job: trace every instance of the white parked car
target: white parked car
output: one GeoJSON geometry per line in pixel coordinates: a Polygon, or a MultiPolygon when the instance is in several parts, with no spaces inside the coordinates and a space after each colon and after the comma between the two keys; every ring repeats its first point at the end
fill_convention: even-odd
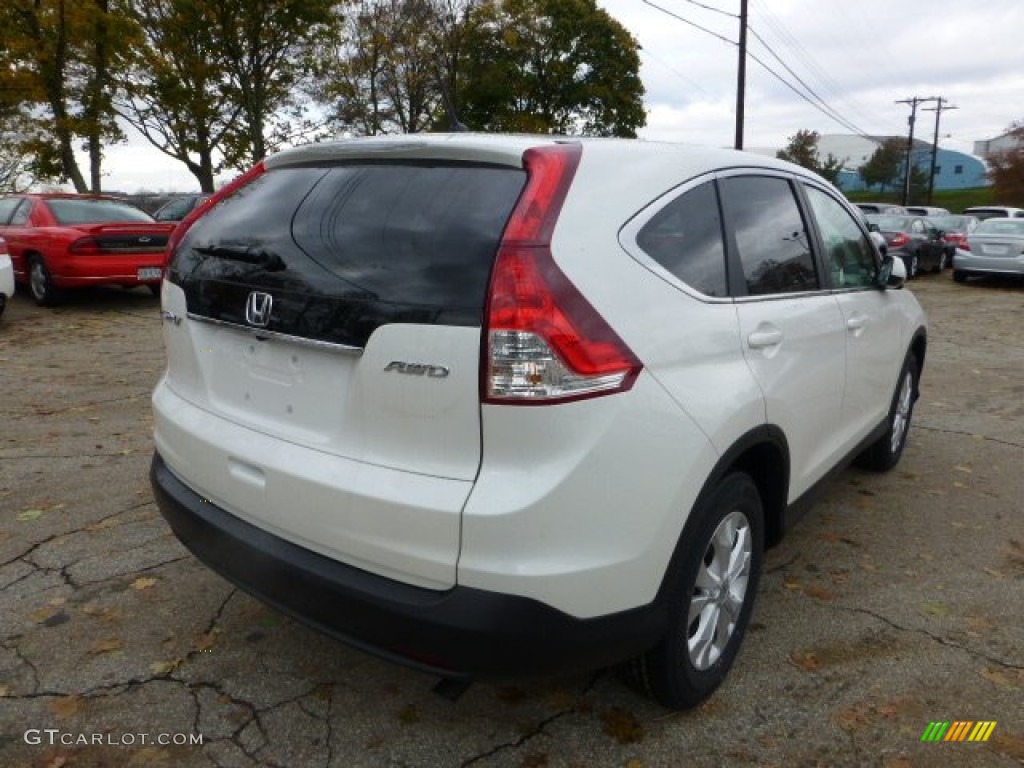
{"type": "Polygon", "coordinates": [[[175,232],[162,299],[168,366],[153,395],[156,450],[150,475],[159,506],[177,535],[203,562],[261,599],[355,646],[454,680],[604,666],[629,661],[633,679],[667,707],[692,707],[723,682],[749,622],[765,547],[775,543],[831,472],[853,459],[874,470],[892,468],[904,450],[925,355],[926,322],[899,261],[878,255],[860,217],[831,185],[798,166],[755,155],[651,142],[455,134],[349,140],[292,150],[266,159],[175,232]]]}
{"type": "Polygon", "coordinates": [[[0,237],[0,316],[2,316],[7,304],[14,295],[15,286],[13,266],[5,240],[0,237]]]}
{"type": "Polygon", "coordinates": [[[953,263],[953,277],[956,282],[965,283],[970,276],[997,275],[1024,275],[1024,218],[1002,218],[994,217],[982,220],[967,237],[969,249],[956,251],[953,263]]]}

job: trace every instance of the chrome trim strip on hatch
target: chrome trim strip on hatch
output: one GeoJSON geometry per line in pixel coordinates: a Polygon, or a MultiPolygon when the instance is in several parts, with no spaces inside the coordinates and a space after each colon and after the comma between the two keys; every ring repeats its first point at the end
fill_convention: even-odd
{"type": "Polygon", "coordinates": [[[186,316],[190,320],[229,328],[246,332],[260,340],[273,339],[324,350],[359,356],[363,355],[364,349],[360,347],[306,338],[264,329],[216,319],[188,312],[186,316]]]}

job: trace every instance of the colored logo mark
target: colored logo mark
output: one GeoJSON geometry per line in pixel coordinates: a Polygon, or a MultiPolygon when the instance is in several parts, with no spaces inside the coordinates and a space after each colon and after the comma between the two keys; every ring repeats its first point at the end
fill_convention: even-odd
{"type": "Polygon", "coordinates": [[[937,742],[941,741],[954,742],[968,741],[973,742],[983,742],[989,739],[997,723],[996,721],[933,721],[927,726],[922,735],[920,741],[925,742],[937,742]]]}

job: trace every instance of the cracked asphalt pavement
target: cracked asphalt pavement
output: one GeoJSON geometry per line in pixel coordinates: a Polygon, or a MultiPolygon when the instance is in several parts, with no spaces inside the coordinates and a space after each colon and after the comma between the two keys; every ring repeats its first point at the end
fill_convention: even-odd
{"type": "Polygon", "coordinates": [[[911,284],[932,318],[928,357],[908,449],[896,470],[880,476],[849,468],[837,476],[801,524],[768,557],[751,629],[728,681],[711,700],[689,713],[669,713],[629,690],[614,673],[474,684],[455,702],[432,692],[436,679],[365,655],[307,629],[237,590],[197,562],[172,536],[153,503],[147,475],[151,452],[149,396],[164,364],[157,300],[144,291],[89,290],[54,310],[36,308],[23,294],[16,297],[0,323],[0,766],[530,766],[1015,766],[1024,759],[1024,283],[988,281],[955,286],[946,272],[911,284]],[[988,742],[921,743],[921,735],[932,721],[996,721],[988,742]]]}

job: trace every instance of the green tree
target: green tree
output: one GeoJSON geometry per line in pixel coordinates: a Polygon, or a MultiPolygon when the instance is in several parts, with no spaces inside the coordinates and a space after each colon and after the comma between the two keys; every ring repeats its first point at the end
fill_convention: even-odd
{"type": "Polygon", "coordinates": [[[1024,121],[1011,124],[1007,133],[1017,144],[1010,149],[994,154],[988,158],[990,168],[989,177],[992,182],[997,199],[1009,205],[1024,206],[1024,121]]]}
{"type": "Polygon", "coordinates": [[[34,172],[42,178],[58,178],[70,181],[78,192],[100,191],[103,143],[121,138],[110,105],[113,74],[122,64],[121,50],[131,49],[131,28],[120,23],[125,16],[118,0],[5,0],[0,6],[0,90],[9,94],[8,105],[15,103],[19,149],[31,156],[34,172]],[[87,184],[74,155],[76,140],[84,138],[90,159],[90,180],[87,184]]]}
{"type": "Polygon", "coordinates": [[[899,138],[891,137],[880,144],[867,161],[857,169],[861,177],[868,188],[878,186],[880,191],[884,193],[886,187],[894,184],[902,178],[905,155],[904,143],[899,138]]]}
{"type": "Polygon", "coordinates": [[[218,40],[206,4],[195,0],[133,0],[133,15],[143,35],[131,68],[121,79],[117,107],[118,113],[161,152],[182,162],[196,178],[203,192],[213,192],[215,174],[226,164],[240,164],[241,159],[223,157],[230,133],[241,131],[241,109],[223,75],[223,69],[217,55],[218,40]]]}
{"type": "Polygon", "coordinates": [[[258,162],[269,152],[294,139],[311,125],[303,117],[305,104],[301,96],[306,92],[307,74],[313,67],[311,55],[331,32],[337,18],[334,12],[338,0],[220,0],[213,2],[194,1],[211,15],[211,23],[216,35],[216,47],[211,53],[218,61],[241,114],[241,130],[229,136],[229,157],[246,157],[246,164],[258,162]]]}
{"type": "Polygon", "coordinates": [[[820,139],[820,134],[812,130],[802,129],[788,139],[787,146],[776,153],[776,157],[796,164],[818,173],[832,183],[836,183],[839,173],[844,167],[843,161],[830,153],[822,160],[818,146],[820,139]]]}
{"type": "Polygon", "coordinates": [[[337,129],[362,135],[375,135],[383,133],[414,133],[429,129],[443,102],[441,81],[443,64],[446,59],[443,40],[436,37],[446,21],[441,6],[426,0],[361,0],[344,11],[340,34],[321,58],[316,73],[320,82],[315,95],[328,106],[330,121],[337,129]]]}
{"type": "Polygon", "coordinates": [[[644,91],[639,75],[639,45],[626,29],[591,0],[487,0],[469,14],[456,96],[461,120],[474,130],[515,131],[633,137],[646,120],[642,99],[644,91]]]}

